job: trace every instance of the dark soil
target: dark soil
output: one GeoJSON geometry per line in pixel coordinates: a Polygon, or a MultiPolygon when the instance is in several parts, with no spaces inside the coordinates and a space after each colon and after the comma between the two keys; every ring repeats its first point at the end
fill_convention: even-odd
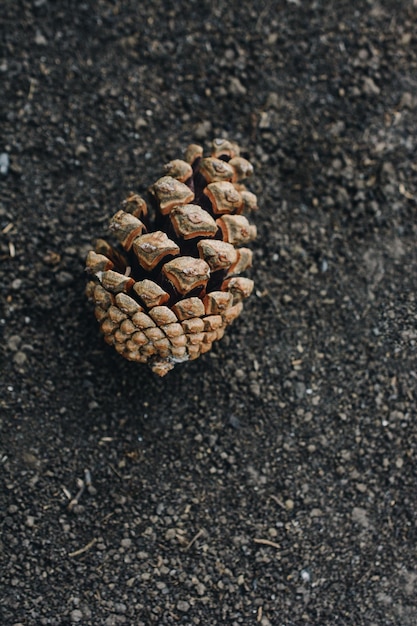
{"type": "Polygon", "coordinates": [[[4,626],[149,624],[299,626],[414,626],[417,622],[417,453],[416,394],[417,4],[416,0],[300,0],[230,1],[2,0],[0,208],[1,379],[0,402],[1,519],[0,625],[4,626]],[[258,228],[253,271],[256,291],[227,335],[207,354],[159,379],[144,366],[126,362],[104,343],[85,295],[84,257],[93,239],[106,233],[107,222],[131,189],[142,193],[161,173],[162,164],[181,155],[189,142],[206,142],[224,135],[242,144],[256,169],[250,188],[258,194],[261,209],[254,218],[258,228]],[[92,480],[75,504],[72,500],[89,474],[92,480]]]}

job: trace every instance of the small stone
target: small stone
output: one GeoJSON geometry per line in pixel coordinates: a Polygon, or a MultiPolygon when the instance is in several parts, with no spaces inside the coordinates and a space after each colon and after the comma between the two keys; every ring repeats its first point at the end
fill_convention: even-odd
{"type": "Polygon", "coordinates": [[[262,111],[260,113],[258,125],[260,129],[269,129],[271,126],[271,117],[268,111],[262,111]]]}
{"type": "Polygon", "coordinates": [[[309,570],[308,569],[304,569],[300,571],[300,576],[303,582],[307,583],[311,581],[311,574],[309,570]]]}
{"type": "Polygon", "coordinates": [[[121,540],[121,545],[123,548],[127,548],[131,547],[132,543],[132,540],[129,538],[125,538],[121,540]]]}
{"type": "Polygon", "coordinates": [[[266,102],[266,105],[265,105],[267,109],[272,108],[279,108],[280,104],[280,98],[277,92],[270,92],[268,95],[266,102]]]}
{"type": "Polygon", "coordinates": [[[288,511],[292,511],[294,508],[294,501],[292,499],[289,499],[285,500],[285,506],[288,511]]]}
{"type": "Polygon", "coordinates": [[[168,528],[165,534],[165,539],[168,540],[172,540],[176,538],[177,534],[176,529],[174,528],[168,528]]]}
{"type": "Polygon", "coordinates": [[[238,417],[234,415],[231,415],[229,418],[229,423],[231,427],[235,429],[238,429],[242,426],[238,417]]]}
{"type": "Polygon", "coordinates": [[[0,174],[4,175],[8,174],[10,162],[8,153],[1,153],[0,156],[0,174]]]}
{"type": "Polygon", "coordinates": [[[8,349],[13,351],[17,351],[19,346],[21,343],[21,337],[18,335],[11,335],[7,341],[7,347],[8,349]]]}
{"type": "Polygon", "coordinates": [[[88,153],[88,151],[87,147],[80,143],[80,144],[77,145],[75,149],[75,153],[77,157],[81,156],[87,153],[88,153]]]}
{"type": "Polygon", "coordinates": [[[400,110],[404,108],[412,109],[413,107],[413,98],[411,93],[408,92],[404,92],[402,96],[399,104],[399,108],[400,110]]]}
{"type": "Polygon", "coordinates": [[[181,611],[182,612],[188,612],[190,608],[190,604],[186,601],[181,600],[179,601],[178,601],[176,606],[177,610],[181,611]]]}
{"type": "Polygon", "coordinates": [[[241,82],[238,77],[231,77],[229,80],[229,93],[236,96],[241,95],[245,95],[247,92],[247,90],[241,82]]]}
{"type": "Polygon", "coordinates": [[[70,273],[66,271],[61,271],[56,274],[56,280],[60,286],[66,286],[73,282],[74,278],[74,276],[70,273]]]}
{"type": "Polygon", "coordinates": [[[72,610],[70,616],[72,624],[73,623],[77,623],[80,622],[83,618],[83,614],[81,610],[77,609],[72,610]]]}
{"type": "Polygon", "coordinates": [[[301,399],[305,396],[306,392],[306,386],[303,382],[299,381],[298,380],[295,384],[295,392],[297,399],[301,399]]]}
{"type": "Polygon", "coordinates": [[[17,351],[13,358],[14,363],[19,366],[23,365],[27,360],[27,356],[24,352],[20,351],[17,351]]]}
{"type": "Polygon", "coordinates": [[[195,129],[194,134],[197,140],[199,140],[207,138],[207,137],[211,131],[211,127],[212,127],[210,120],[206,120],[201,122],[197,125],[195,129]]]}
{"type": "Polygon", "coordinates": [[[369,522],[367,514],[367,512],[364,508],[360,507],[354,507],[352,511],[352,520],[354,523],[358,523],[360,525],[365,528],[369,528],[369,522]]]}
{"type": "Polygon", "coordinates": [[[376,95],[380,94],[380,88],[379,88],[371,77],[364,77],[363,80],[363,92],[367,95],[376,95]]]}
{"type": "Polygon", "coordinates": [[[36,45],[43,46],[47,44],[47,41],[44,35],[39,31],[37,31],[34,40],[36,45]]]}
{"type": "Polygon", "coordinates": [[[139,130],[142,128],[146,127],[148,124],[148,123],[144,117],[138,116],[140,117],[137,117],[134,124],[135,126],[135,130],[139,130]]]}
{"type": "Polygon", "coordinates": [[[251,381],[250,388],[249,386],[251,392],[254,396],[259,397],[261,396],[261,388],[259,384],[257,382],[253,381],[252,383],[251,381]]]}

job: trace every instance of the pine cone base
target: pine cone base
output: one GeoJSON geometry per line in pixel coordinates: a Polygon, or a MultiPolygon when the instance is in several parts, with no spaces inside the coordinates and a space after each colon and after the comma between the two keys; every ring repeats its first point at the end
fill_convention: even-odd
{"type": "Polygon", "coordinates": [[[256,208],[256,197],[240,182],[253,172],[250,163],[241,157],[237,145],[226,140],[214,140],[211,157],[203,158],[203,148],[192,144],[186,151],[185,160],[173,160],[166,167],[167,173],[149,188],[152,212],[140,196],[132,193],[111,220],[110,228],[119,243],[112,245],[100,239],[87,257],[86,270],[91,276],[86,291],[88,298],[94,303],[95,314],[106,342],[126,359],[149,365],[154,373],[163,376],[177,364],[197,358],[211,349],[213,342],[222,338],[226,329],[241,313],[244,299],[249,296],[253,288],[253,281],[238,274],[251,266],[252,254],[248,248],[239,246],[252,240],[256,235],[256,230],[241,213],[256,208]]]}

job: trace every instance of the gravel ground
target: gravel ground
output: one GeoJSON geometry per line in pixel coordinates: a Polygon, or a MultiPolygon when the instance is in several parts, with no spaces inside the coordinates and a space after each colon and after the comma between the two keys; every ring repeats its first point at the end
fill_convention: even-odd
{"type": "Polygon", "coordinates": [[[142,3],[131,0],[4,0],[2,4],[0,204],[0,370],[1,541],[0,620],[2,626],[133,625],[394,626],[414,626],[417,622],[417,561],[416,288],[417,278],[416,227],[417,0],[161,1],[142,3]],[[84,292],[84,258],[92,240],[106,232],[107,221],[130,190],[142,192],[160,175],[162,164],[181,155],[189,142],[207,143],[216,136],[227,136],[243,145],[257,172],[251,184],[263,208],[255,216],[258,230],[252,274],[257,286],[242,315],[211,352],[158,380],[146,367],[127,362],[104,344],[84,292]],[[81,480],[88,484],[76,502],[81,480]]]}

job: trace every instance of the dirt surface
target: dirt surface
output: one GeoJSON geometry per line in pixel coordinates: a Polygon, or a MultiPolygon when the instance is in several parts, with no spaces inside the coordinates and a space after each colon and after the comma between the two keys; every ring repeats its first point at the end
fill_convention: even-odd
{"type": "Polygon", "coordinates": [[[417,585],[416,254],[417,3],[411,0],[173,1],[50,0],[3,0],[2,8],[0,185],[1,387],[0,391],[1,531],[0,622],[2,626],[151,624],[297,626],[414,626],[417,622],[417,585]],[[158,380],[146,367],[127,362],[104,344],[84,292],[84,257],[93,239],[105,233],[108,220],[131,189],[141,193],[160,175],[163,163],[180,156],[189,142],[206,142],[224,135],[242,144],[257,170],[251,185],[262,207],[255,217],[259,235],[254,245],[256,291],[227,335],[211,352],[158,380]],[[82,481],[89,483],[74,503],[82,481]]]}

